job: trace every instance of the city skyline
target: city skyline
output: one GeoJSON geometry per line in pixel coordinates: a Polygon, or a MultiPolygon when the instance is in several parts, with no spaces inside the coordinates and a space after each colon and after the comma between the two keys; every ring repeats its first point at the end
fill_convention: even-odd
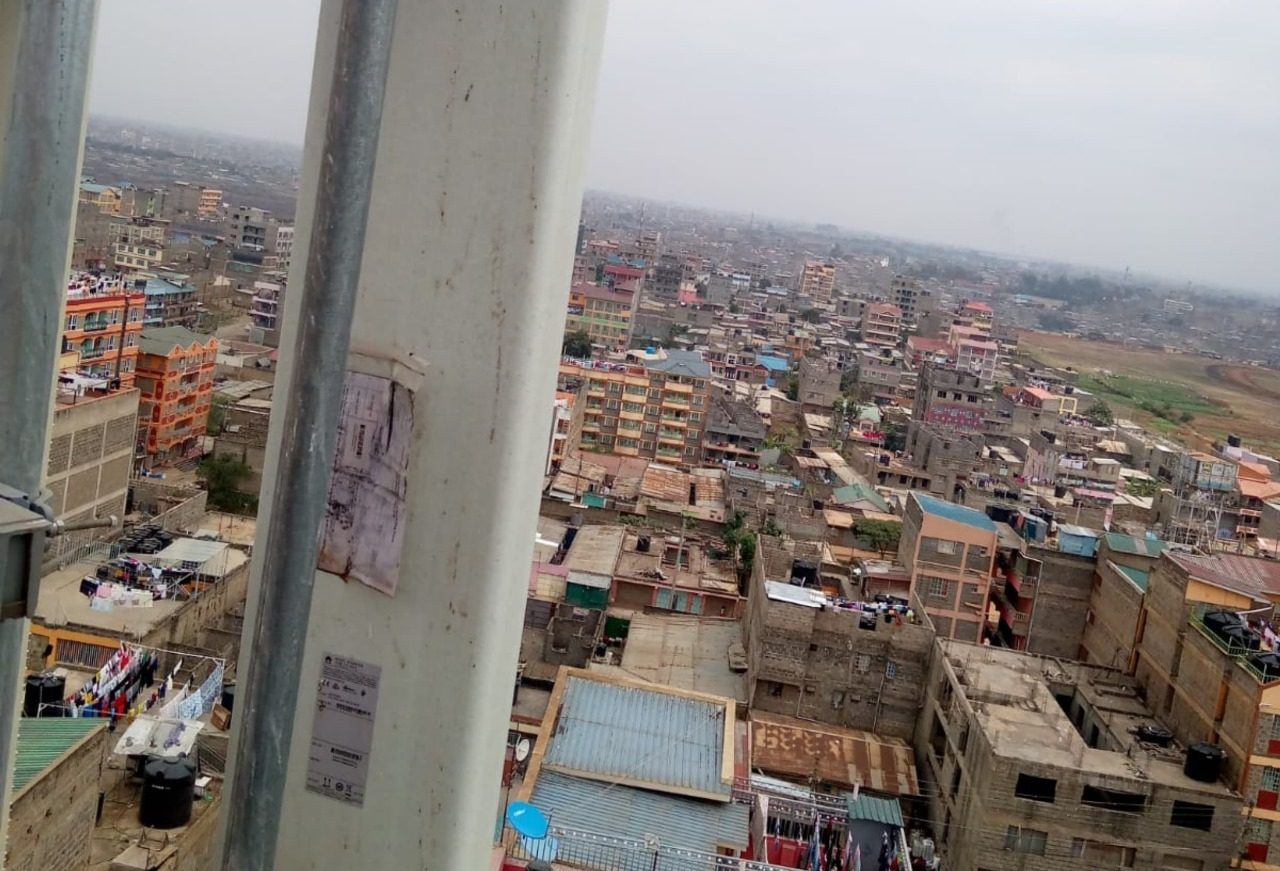
{"type": "MultiPolygon", "coordinates": [[[[1280,64],[1266,46],[1264,20],[1280,18],[1280,10],[1247,4],[1212,10],[1181,4],[1041,4],[1030,10],[1006,0],[985,0],[956,9],[928,0],[893,9],[814,2],[798,14],[772,2],[737,4],[708,0],[689,7],[664,0],[642,3],[617,0],[611,5],[587,181],[591,188],[787,220],[831,223],[850,230],[1030,258],[1146,273],[1264,293],[1280,290],[1280,261],[1269,242],[1280,230],[1280,169],[1272,156],[1280,150],[1280,64]]],[[[254,28],[241,27],[236,1],[213,9],[169,9],[154,1],[103,6],[95,62],[93,111],[297,142],[305,119],[317,0],[289,0],[253,11],[254,28]],[[180,71],[182,36],[198,29],[216,43],[236,43],[245,63],[220,67],[215,76],[194,68],[177,77],[200,92],[151,85],[146,102],[136,100],[137,83],[154,69],[156,55],[131,50],[140,36],[173,49],[169,59],[180,71]]]]}

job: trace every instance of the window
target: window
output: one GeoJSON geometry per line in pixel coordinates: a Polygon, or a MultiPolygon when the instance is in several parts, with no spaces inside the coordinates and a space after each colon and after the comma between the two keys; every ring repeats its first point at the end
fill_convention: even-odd
{"type": "Polygon", "coordinates": [[[647,415],[656,416],[660,414],[660,410],[658,406],[653,406],[651,405],[646,407],[645,411],[647,415]]]}
{"type": "Polygon", "coordinates": [[[1047,843],[1047,832],[1015,826],[1009,826],[1007,830],[1004,850],[1044,856],[1047,843]]]}
{"type": "Polygon", "coordinates": [[[1245,857],[1250,861],[1263,863],[1267,862],[1272,834],[1273,825],[1271,821],[1262,819],[1252,818],[1246,820],[1243,835],[1243,840],[1245,844],[1245,857]]]}
{"type": "Polygon", "coordinates": [[[871,657],[867,654],[859,654],[856,661],[856,670],[860,673],[865,673],[869,668],[871,657]]]}
{"type": "Polygon", "coordinates": [[[927,576],[923,578],[926,595],[937,598],[948,598],[950,591],[950,582],[946,579],[937,577],[927,576]]]}
{"type": "Polygon", "coordinates": [[[67,329],[72,330],[77,329],[78,321],[78,315],[74,314],[70,314],[67,318],[67,329]]]}
{"type": "Polygon", "coordinates": [[[1113,811],[1138,814],[1145,810],[1146,802],[1146,795],[1131,793],[1086,785],[1083,789],[1081,797],[1081,803],[1093,807],[1113,811]]]}
{"type": "Polygon", "coordinates": [[[898,671],[898,667],[896,661],[888,660],[885,667],[885,677],[888,679],[896,678],[898,671]]]}
{"type": "Polygon", "coordinates": [[[1023,773],[1019,773],[1015,786],[1015,796],[1022,798],[1049,803],[1054,803],[1056,795],[1056,780],[1023,773]]]}
{"type": "Polygon", "coordinates": [[[653,433],[657,431],[657,424],[653,422],[646,422],[643,426],[644,432],[649,433],[653,433]]]}
{"type": "Polygon", "coordinates": [[[1088,868],[1134,868],[1136,857],[1136,848],[1078,838],[1072,838],[1071,857],[1089,859],[1088,868]]]}
{"type": "Polygon", "coordinates": [[[1260,783],[1261,789],[1274,792],[1280,792],[1280,769],[1267,767],[1261,769],[1260,783]]]}
{"type": "Polygon", "coordinates": [[[1210,805],[1174,800],[1172,808],[1170,823],[1174,826],[1209,831],[1212,826],[1214,807],[1210,805]]]}
{"type": "Polygon", "coordinates": [[[954,555],[958,552],[958,543],[954,541],[941,539],[934,539],[936,549],[939,554],[954,555]]]}

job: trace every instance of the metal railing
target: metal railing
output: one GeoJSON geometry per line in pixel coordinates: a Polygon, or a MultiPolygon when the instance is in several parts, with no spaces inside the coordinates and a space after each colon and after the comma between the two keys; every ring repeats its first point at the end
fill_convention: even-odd
{"type": "Polygon", "coordinates": [[[552,825],[547,838],[537,841],[526,840],[504,824],[501,840],[508,858],[523,861],[542,859],[558,866],[595,871],[709,871],[713,869],[728,871],[795,871],[777,865],[662,844],[658,839],[641,839],[601,834],[560,826],[552,825]]]}

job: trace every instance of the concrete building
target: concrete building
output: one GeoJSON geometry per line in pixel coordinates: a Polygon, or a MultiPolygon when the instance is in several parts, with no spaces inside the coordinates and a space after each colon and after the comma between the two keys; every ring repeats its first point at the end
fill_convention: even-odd
{"type": "Polygon", "coordinates": [[[226,403],[221,431],[209,434],[215,439],[210,454],[219,457],[229,456],[244,462],[252,473],[239,484],[238,489],[247,494],[257,494],[262,486],[262,475],[265,467],[267,434],[273,405],[268,388],[258,394],[226,403]]]}
{"type": "Polygon", "coordinates": [[[898,551],[898,560],[910,573],[912,595],[921,601],[940,637],[978,643],[983,639],[988,622],[989,594],[998,539],[996,524],[983,513],[918,492],[912,492],[906,505],[898,551]]]}
{"type": "Polygon", "coordinates": [[[703,464],[711,466],[733,464],[758,465],[764,441],[768,434],[766,425],[760,415],[749,405],[724,397],[712,397],[706,424],[703,447],[703,464]]]}
{"type": "Polygon", "coordinates": [[[993,399],[989,384],[983,382],[978,375],[953,368],[926,363],[921,369],[913,409],[913,423],[951,432],[974,433],[982,432],[993,407],[993,399]]]}
{"type": "Polygon", "coordinates": [[[565,330],[569,333],[581,331],[588,334],[594,344],[613,351],[623,350],[628,346],[632,333],[632,322],[637,296],[634,282],[622,282],[611,287],[592,284],[580,284],[571,286],[565,330]]]}
{"type": "Polygon", "coordinates": [[[270,337],[278,338],[282,323],[284,289],[281,284],[267,281],[254,281],[250,312],[252,326],[262,344],[272,344],[264,340],[270,337]]]}
{"type": "Polygon", "coordinates": [[[99,184],[89,181],[83,181],[80,186],[79,191],[78,203],[92,208],[103,214],[119,215],[122,210],[122,195],[119,188],[99,184]]]}
{"type": "Polygon", "coordinates": [[[747,695],[751,709],[802,718],[907,739],[914,731],[934,637],[932,626],[916,607],[910,618],[896,613],[887,617],[873,608],[854,610],[852,589],[842,605],[819,589],[798,585],[793,577],[796,567],[790,556],[780,560],[767,559],[764,547],[756,558],[744,624],[748,660],[747,695]]]}
{"type": "Polygon", "coordinates": [[[842,396],[841,386],[842,372],[838,364],[824,359],[804,356],[800,361],[797,372],[798,384],[798,399],[802,407],[802,411],[830,414],[834,405],[842,396]]]}
{"type": "Polygon", "coordinates": [[[1224,768],[1228,782],[1243,795],[1247,814],[1244,830],[1232,851],[1244,859],[1239,867],[1254,869],[1280,869],[1280,677],[1274,654],[1261,652],[1266,642],[1260,630],[1269,630],[1274,617],[1273,603],[1280,599],[1280,565],[1274,561],[1224,554],[1209,556],[1166,551],[1149,577],[1135,674],[1180,742],[1210,741],[1225,752],[1224,768]]]}
{"type": "MultiPolygon", "coordinates": [[[[719,540],[686,533],[683,537],[651,530],[626,533],[613,573],[611,604],[624,609],[660,611],[719,618],[735,619],[741,615],[744,598],[740,593],[734,562],[719,553],[723,545],[719,540]]],[[[572,566],[569,581],[574,581],[572,566]]]]}
{"type": "Polygon", "coordinates": [[[1223,782],[1194,780],[1184,772],[1185,750],[1141,738],[1160,723],[1141,698],[1138,686],[1119,671],[939,639],[915,739],[920,776],[935,789],[926,791],[944,867],[998,871],[1059,871],[1073,868],[1226,869],[1237,852],[1242,822],[1240,796],[1223,782]]]}
{"type": "Polygon", "coordinates": [[[631,363],[590,366],[574,363],[561,363],[561,375],[576,375],[587,381],[581,445],[583,449],[637,456],[684,465],[696,465],[701,455],[702,438],[709,399],[710,366],[695,352],[668,350],[649,355],[631,354],[631,363]]]}
{"type": "Polygon", "coordinates": [[[145,294],[146,298],[144,322],[146,327],[194,327],[197,319],[197,289],[189,276],[176,273],[167,273],[145,279],[145,294]]]}
{"type": "Polygon", "coordinates": [[[861,334],[862,340],[868,344],[881,347],[897,348],[900,342],[903,323],[903,312],[898,306],[891,303],[874,303],[866,306],[862,317],[861,334]]]}
{"type": "Polygon", "coordinates": [[[196,213],[199,218],[209,220],[216,219],[221,213],[223,193],[220,189],[202,187],[199,192],[199,196],[196,208],[196,213]]]}
{"type": "Polygon", "coordinates": [[[798,294],[808,297],[816,301],[830,301],[835,292],[836,278],[836,268],[834,263],[810,260],[805,262],[799,273],[796,288],[798,294]]]}
{"type": "Polygon", "coordinates": [[[1009,553],[1002,548],[992,588],[992,603],[1000,613],[995,635],[1004,646],[1031,653],[1075,660],[1083,658],[1083,645],[1095,579],[1096,558],[1100,533],[1081,527],[1060,523],[1057,538],[1050,546],[1024,542],[1019,550],[1009,553]]]}
{"type": "Polygon", "coordinates": [[[551,474],[560,468],[572,447],[580,445],[585,406],[585,381],[578,379],[565,379],[573,384],[563,384],[565,389],[557,389],[554,400],[547,459],[546,474],[551,474]]]}
{"type": "Polygon", "coordinates": [[[889,289],[889,298],[901,311],[904,324],[909,327],[919,324],[920,320],[935,310],[936,300],[931,291],[920,287],[917,281],[901,275],[896,275],[891,279],[889,289]]]}
{"type": "MultiPolygon", "coordinates": [[[[46,468],[45,487],[52,492],[51,506],[56,516],[65,520],[80,520],[111,515],[124,518],[136,442],[139,390],[130,388],[71,398],[60,392],[54,412],[48,463],[46,468]]],[[[88,530],[72,534],[79,540],[88,540],[109,530],[88,530]]]]}
{"type": "Polygon", "coordinates": [[[60,384],[60,389],[74,393],[90,384],[75,376],[83,376],[93,381],[118,382],[118,387],[130,388],[134,382],[138,350],[138,337],[143,326],[145,294],[116,276],[75,273],[68,285],[62,340],[62,358],[58,367],[65,377],[60,384]]]}
{"type": "Polygon", "coordinates": [[[1093,591],[1084,635],[1082,660],[1116,668],[1132,673],[1135,663],[1137,641],[1145,622],[1144,609],[1150,575],[1166,545],[1158,539],[1133,537],[1118,533],[1107,533],[1101,539],[1093,591]]]}
{"type": "Polygon", "coordinates": [[[139,440],[145,454],[144,463],[148,468],[172,463],[200,455],[211,403],[218,339],[198,334],[183,327],[166,327],[141,333],[137,383],[141,391],[139,429],[139,440]]]}

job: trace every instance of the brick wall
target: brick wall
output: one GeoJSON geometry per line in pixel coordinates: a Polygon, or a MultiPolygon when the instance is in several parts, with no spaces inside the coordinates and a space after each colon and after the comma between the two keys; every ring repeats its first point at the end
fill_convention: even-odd
{"type": "Polygon", "coordinates": [[[1132,656],[1136,634],[1144,599],[1143,593],[1126,577],[1108,563],[1100,560],[1096,574],[1096,584],[1090,602],[1090,620],[1085,628],[1083,645],[1089,662],[1127,670],[1132,656]]]}
{"type": "Polygon", "coordinates": [[[11,807],[8,850],[4,867],[10,871],[82,871],[89,866],[91,843],[97,808],[99,775],[108,736],[105,726],[93,733],[52,768],[17,795],[11,807]]]}

